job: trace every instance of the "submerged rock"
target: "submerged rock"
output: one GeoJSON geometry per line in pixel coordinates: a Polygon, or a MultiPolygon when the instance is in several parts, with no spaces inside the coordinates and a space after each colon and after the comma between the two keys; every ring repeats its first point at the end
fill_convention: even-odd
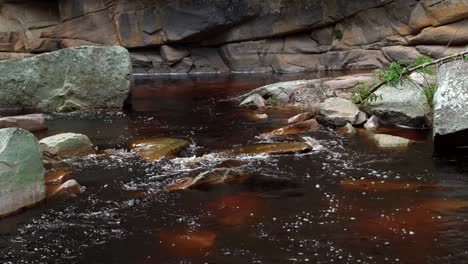
{"type": "Polygon", "coordinates": [[[259,155],[263,154],[272,155],[289,154],[306,153],[312,151],[312,147],[304,142],[293,142],[291,143],[287,143],[265,144],[260,144],[249,146],[239,149],[233,151],[233,154],[238,155],[246,154],[249,155],[259,155]]]}
{"type": "Polygon", "coordinates": [[[399,125],[413,127],[423,127],[426,122],[426,117],[431,110],[424,92],[424,88],[415,81],[405,80],[402,83],[395,87],[388,85],[382,87],[374,93],[379,97],[376,101],[370,102],[366,110],[370,114],[378,116],[381,121],[393,125],[399,125]]]}
{"type": "Polygon", "coordinates": [[[4,128],[13,127],[21,128],[30,131],[38,131],[47,129],[47,126],[45,122],[45,118],[44,115],[40,114],[32,114],[28,115],[14,116],[4,117],[0,118],[0,128],[4,128]]]}
{"type": "Polygon", "coordinates": [[[41,150],[36,138],[30,133],[22,129],[14,128],[7,128],[5,129],[0,129],[0,216],[11,214],[25,207],[33,205],[41,201],[45,198],[46,192],[44,178],[44,167],[43,167],[41,150]]]}
{"type": "Polygon", "coordinates": [[[267,133],[262,134],[264,135],[287,135],[298,134],[317,131],[321,128],[318,122],[314,119],[309,120],[297,123],[281,128],[272,131],[267,133]]]}
{"type": "Polygon", "coordinates": [[[42,54],[29,58],[0,62],[0,108],[7,108],[18,107],[43,111],[57,111],[64,112],[78,110],[109,109],[121,109],[129,94],[133,80],[131,63],[129,53],[125,48],[117,46],[104,47],[83,46],[85,47],[63,49],[55,52],[42,54]]]}
{"type": "Polygon", "coordinates": [[[193,178],[185,178],[174,184],[166,187],[165,190],[168,191],[203,188],[209,187],[213,185],[228,183],[241,183],[248,179],[249,175],[238,169],[234,169],[218,168],[208,172],[204,172],[193,178]]]}
{"type": "Polygon", "coordinates": [[[467,135],[468,133],[468,75],[466,74],[468,70],[468,63],[462,60],[445,63],[439,67],[437,81],[438,89],[434,97],[434,117],[433,130],[434,140],[437,148],[441,148],[468,145],[467,135]]]}
{"type": "Polygon", "coordinates": [[[142,158],[150,162],[158,161],[162,159],[166,159],[175,157],[178,153],[190,146],[190,142],[184,140],[169,138],[155,138],[151,139],[147,139],[135,140],[130,141],[129,145],[129,149],[134,152],[142,158]]]}
{"type": "Polygon", "coordinates": [[[379,126],[379,120],[377,116],[374,115],[364,124],[364,128],[367,130],[376,130],[379,126]]]}
{"type": "Polygon", "coordinates": [[[327,98],[324,102],[320,104],[319,113],[319,119],[328,124],[334,125],[339,127],[344,126],[348,123],[355,124],[360,111],[358,107],[350,101],[346,99],[335,97],[331,98],[327,98]]]}
{"type": "Polygon", "coordinates": [[[81,191],[81,187],[77,181],[72,179],[73,180],[69,180],[62,184],[49,186],[47,189],[47,198],[50,199],[54,199],[62,196],[79,194],[81,191]]]}
{"type": "Polygon", "coordinates": [[[183,257],[189,257],[204,256],[212,248],[214,243],[217,236],[215,232],[209,231],[203,231],[181,230],[171,230],[169,231],[163,231],[159,232],[157,236],[161,244],[161,246],[165,248],[167,252],[174,256],[183,257]]]}
{"type": "Polygon", "coordinates": [[[51,171],[47,172],[45,176],[45,183],[48,184],[56,184],[64,182],[68,175],[72,172],[73,172],[73,168],[69,167],[64,167],[51,171]]]}
{"type": "Polygon", "coordinates": [[[292,124],[302,122],[313,118],[314,117],[314,113],[310,112],[305,112],[292,117],[288,119],[288,124],[292,124]]]}
{"type": "Polygon", "coordinates": [[[61,159],[79,156],[86,156],[90,154],[95,154],[94,146],[90,140],[87,136],[82,134],[67,133],[60,134],[45,138],[39,141],[41,147],[43,151],[46,156],[61,158],[61,159]]]}
{"type": "Polygon", "coordinates": [[[384,148],[403,148],[408,146],[411,142],[411,140],[404,138],[390,135],[382,134],[374,134],[373,137],[379,147],[384,148]]]}

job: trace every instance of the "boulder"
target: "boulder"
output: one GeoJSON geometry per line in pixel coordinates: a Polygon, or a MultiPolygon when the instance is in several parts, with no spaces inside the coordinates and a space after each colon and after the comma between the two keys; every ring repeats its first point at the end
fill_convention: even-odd
{"type": "Polygon", "coordinates": [[[262,154],[269,155],[294,154],[305,153],[312,151],[312,147],[304,142],[290,142],[292,143],[287,143],[265,144],[260,144],[249,146],[239,149],[233,151],[233,154],[238,155],[264,155],[262,154]]]}
{"type": "Polygon", "coordinates": [[[367,112],[378,117],[382,121],[389,124],[413,127],[423,127],[426,123],[426,116],[431,110],[424,92],[424,88],[416,82],[409,80],[404,80],[403,82],[395,87],[390,85],[383,86],[374,93],[379,99],[370,103],[366,108],[367,112]]]}
{"type": "Polygon", "coordinates": [[[130,57],[128,51],[124,48],[116,46],[110,47],[102,47],[84,46],[84,47],[64,49],[59,51],[37,55],[29,58],[7,61],[0,61],[0,88],[0,108],[11,108],[18,107],[43,111],[66,111],[104,109],[121,109],[129,94],[133,80],[130,57]]]}
{"type": "Polygon", "coordinates": [[[52,199],[66,195],[72,195],[79,194],[81,191],[81,187],[79,183],[75,180],[71,179],[73,180],[69,180],[62,184],[48,187],[47,193],[47,197],[48,199],[52,199]]]}
{"type": "Polygon", "coordinates": [[[314,114],[311,112],[305,112],[292,117],[288,119],[288,124],[290,124],[290,125],[295,123],[299,123],[310,119],[314,117],[314,114]]]}
{"type": "Polygon", "coordinates": [[[466,73],[468,70],[468,63],[461,60],[446,63],[440,66],[438,70],[437,83],[438,89],[434,97],[434,110],[433,133],[436,145],[450,147],[448,146],[467,145],[466,137],[468,130],[468,112],[466,108],[468,104],[468,76],[466,73]]]}
{"type": "Polygon", "coordinates": [[[266,106],[265,103],[266,101],[261,95],[257,94],[253,94],[249,96],[240,103],[240,106],[244,107],[253,108],[261,108],[266,106]]]}
{"type": "Polygon", "coordinates": [[[178,48],[167,45],[163,45],[160,50],[161,56],[164,60],[164,61],[170,65],[180,61],[184,58],[190,55],[190,53],[187,49],[183,48],[178,48]]]}
{"type": "Polygon", "coordinates": [[[319,120],[320,120],[328,124],[334,125],[339,127],[344,126],[348,123],[355,124],[357,118],[360,111],[358,107],[350,101],[342,98],[335,97],[329,98],[324,101],[320,106],[319,111],[319,120]]]}
{"type": "Polygon", "coordinates": [[[382,134],[375,134],[374,133],[373,138],[379,147],[384,148],[403,148],[408,146],[411,142],[409,139],[404,138],[390,135],[382,134]]]}
{"type": "Polygon", "coordinates": [[[367,130],[376,130],[379,126],[379,120],[377,116],[374,115],[364,124],[364,128],[367,130]]]}
{"type": "Polygon", "coordinates": [[[89,138],[85,135],[81,134],[69,133],[64,133],[48,137],[47,137],[39,141],[40,146],[43,151],[45,156],[58,158],[62,159],[80,156],[85,156],[96,153],[93,145],[89,138]]]}
{"type": "Polygon", "coordinates": [[[45,118],[44,115],[40,114],[29,114],[31,115],[12,116],[0,118],[0,128],[16,127],[24,129],[30,131],[37,131],[44,130],[48,128],[45,122],[45,118]]]}
{"type": "Polygon", "coordinates": [[[263,135],[271,136],[272,135],[289,135],[298,134],[317,131],[321,128],[318,122],[314,119],[310,119],[305,121],[297,123],[292,124],[282,128],[280,128],[264,134],[263,135]]]}
{"type": "Polygon", "coordinates": [[[44,169],[42,161],[42,153],[36,138],[31,133],[19,128],[8,128],[4,129],[0,129],[0,216],[9,215],[21,209],[35,204],[41,201],[45,198],[46,192],[44,178],[44,169]]]}
{"type": "Polygon", "coordinates": [[[184,140],[169,138],[154,138],[150,139],[133,140],[129,142],[129,149],[134,152],[143,159],[150,162],[158,161],[162,159],[167,159],[175,157],[177,154],[190,146],[190,142],[184,140]]]}
{"type": "Polygon", "coordinates": [[[365,124],[368,119],[368,115],[364,112],[363,111],[359,111],[358,115],[354,124],[354,125],[359,126],[363,125],[364,124],[365,124]]]}

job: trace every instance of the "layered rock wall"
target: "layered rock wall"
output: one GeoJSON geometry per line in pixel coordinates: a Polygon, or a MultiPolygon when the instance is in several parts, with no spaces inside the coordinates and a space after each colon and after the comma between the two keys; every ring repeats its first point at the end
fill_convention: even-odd
{"type": "Polygon", "coordinates": [[[150,73],[248,72],[252,71],[297,72],[321,70],[365,69],[381,67],[394,60],[409,61],[421,55],[427,55],[435,58],[459,51],[468,43],[468,0],[363,0],[359,1],[339,0],[112,0],[51,0],[45,1],[23,0],[0,0],[0,59],[9,59],[70,47],[85,45],[121,45],[131,50],[135,72],[150,73]]]}

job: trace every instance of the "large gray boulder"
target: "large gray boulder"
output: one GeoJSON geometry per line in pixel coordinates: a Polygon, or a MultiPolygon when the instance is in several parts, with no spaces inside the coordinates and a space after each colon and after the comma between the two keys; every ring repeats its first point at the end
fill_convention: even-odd
{"type": "Polygon", "coordinates": [[[370,103],[365,110],[372,115],[376,115],[382,122],[394,125],[397,125],[413,127],[423,127],[426,123],[427,117],[430,112],[430,107],[424,92],[424,88],[416,81],[408,80],[404,80],[402,83],[396,86],[386,85],[375,92],[375,95],[380,98],[370,103]]]}
{"type": "Polygon", "coordinates": [[[0,216],[9,215],[25,207],[33,205],[43,200],[46,194],[44,178],[44,170],[41,151],[38,143],[33,134],[22,129],[16,128],[7,128],[5,129],[0,129],[0,216]]]}
{"type": "Polygon", "coordinates": [[[468,74],[468,63],[460,60],[446,63],[439,67],[437,81],[438,89],[434,97],[434,116],[433,131],[436,143],[441,142],[445,142],[450,144],[465,145],[468,143],[465,136],[468,128],[468,74]]]}
{"type": "Polygon", "coordinates": [[[103,109],[119,109],[123,107],[124,102],[128,96],[133,81],[130,57],[126,49],[118,46],[106,47],[83,46],[78,48],[71,48],[18,60],[0,61],[0,108],[13,108],[18,107],[43,111],[65,111],[103,109]]]}

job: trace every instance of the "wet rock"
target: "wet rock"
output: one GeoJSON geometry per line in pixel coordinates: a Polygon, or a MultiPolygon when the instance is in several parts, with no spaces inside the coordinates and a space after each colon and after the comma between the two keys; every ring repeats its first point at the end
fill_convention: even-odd
{"type": "Polygon", "coordinates": [[[358,107],[350,101],[342,98],[335,97],[326,99],[320,106],[319,111],[319,120],[332,125],[340,127],[344,126],[348,123],[355,124],[359,113],[360,112],[358,107]]]}
{"type": "Polygon", "coordinates": [[[364,124],[365,124],[368,119],[368,117],[366,113],[362,111],[358,111],[360,112],[358,114],[355,122],[354,125],[359,126],[363,125],[364,124]]]}
{"type": "Polygon", "coordinates": [[[466,137],[468,130],[468,113],[467,109],[468,101],[468,77],[466,73],[468,69],[468,64],[461,60],[447,63],[440,66],[438,71],[437,82],[438,89],[434,97],[434,115],[433,132],[435,143],[437,148],[441,147],[444,148],[467,145],[468,141],[466,137]]]}
{"type": "Polygon", "coordinates": [[[179,153],[190,146],[190,142],[184,140],[169,138],[154,138],[152,139],[148,139],[134,140],[130,141],[129,145],[129,149],[134,152],[143,159],[144,159],[150,162],[158,161],[162,159],[167,159],[175,157],[179,153]]]}
{"type": "Polygon", "coordinates": [[[286,143],[266,144],[259,144],[250,146],[233,151],[233,154],[238,155],[246,154],[249,155],[263,155],[261,154],[272,155],[289,154],[306,153],[312,151],[312,147],[304,142],[294,142],[290,143],[286,143]]]}
{"type": "Polygon", "coordinates": [[[441,188],[442,186],[438,184],[431,183],[409,182],[390,181],[382,180],[369,180],[371,179],[357,180],[348,179],[346,180],[342,180],[339,184],[343,189],[353,191],[400,191],[407,190],[407,191],[423,189],[428,189],[441,188]]]}
{"type": "Polygon", "coordinates": [[[415,127],[421,127],[425,126],[426,120],[426,116],[431,110],[424,92],[424,88],[417,83],[409,80],[404,80],[403,82],[395,87],[388,85],[382,87],[374,93],[375,95],[382,98],[376,101],[370,102],[365,112],[378,116],[380,120],[388,124],[415,127]]]}
{"type": "Polygon", "coordinates": [[[356,134],[356,129],[349,123],[347,123],[346,126],[339,128],[340,133],[344,134],[345,135],[352,135],[356,134]]]}
{"type": "Polygon", "coordinates": [[[377,116],[374,115],[364,124],[364,128],[367,130],[376,130],[379,126],[379,120],[377,116]]]}
{"type": "Polygon", "coordinates": [[[163,248],[172,255],[180,257],[189,257],[204,256],[212,248],[217,236],[214,232],[208,231],[179,230],[173,230],[169,231],[165,231],[159,232],[157,236],[163,248]]]}
{"type": "Polygon", "coordinates": [[[390,135],[382,134],[374,134],[373,137],[379,147],[384,148],[403,148],[408,146],[411,142],[411,140],[404,138],[390,135]]]}
{"type": "Polygon", "coordinates": [[[298,134],[317,131],[321,128],[318,122],[314,119],[309,119],[309,120],[297,123],[281,128],[272,131],[267,133],[262,134],[265,135],[270,136],[273,135],[287,135],[298,134]]]}
{"type": "Polygon", "coordinates": [[[46,194],[44,178],[44,168],[42,162],[42,156],[40,148],[36,138],[30,133],[22,129],[14,128],[7,128],[5,129],[0,129],[0,216],[9,215],[25,207],[31,206],[43,200],[46,194]]]}
{"type": "Polygon", "coordinates": [[[32,115],[13,116],[0,118],[0,128],[4,128],[13,127],[21,128],[30,131],[38,131],[47,129],[47,124],[46,126],[44,115],[40,114],[30,114],[32,115]]]}
{"type": "Polygon", "coordinates": [[[33,57],[19,60],[0,61],[0,87],[0,107],[7,108],[16,107],[44,111],[58,111],[63,112],[79,110],[110,109],[119,109],[123,107],[124,102],[127,98],[133,81],[130,57],[128,51],[124,48],[116,46],[112,47],[97,47],[87,46],[85,47],[64,49],[59,51],[37,55],[33,57]]]}
{"type": "Polygon", "coordinates": [[[288,119],[288,124],[292,124],[302,122],[310,119],[314,117],[314,114],[311,112],[305,112],[292,117],[288,119]]]}
{"type": "Polygon", "coordinates": [[[81,187],[77,181],[72,179],[73,180],[69,180],[62,184],[49,186],[47,188],[47,198],[49,199],[53,199],[64,196],[69,195],[75,195],[80,193],[81,191],[81,187]]]}
{"type": "Polygon", "coordinates": [[[201,189],[208,188],[214,185],[220,184],[237,183],[241,183],[248,179],[249,175],[238,169],[233,169],[219,168],[206,172],[202,173],[197,176],[193,178],[185,178],[172,185],[166,187],[165,190],[170,191],[188,189],[201,189]]]}
{"type": "Polygon", "coordinates": [[[45,176],[45,182],[47,185],[52,184],[56,184],[64,182],[68,175],[74,171],[73,168],[69,167],[64,167],[51,171],[47,172],[45,176]]]}
{"type": "Polygon", "coordinates": [[[255,120],[264,120],[269,118],[270,117],[266,114],[258,114],[254,113],[253,114],[249,114],[246,116],[250,119],[255,120]]]}
{"type": "Polygon", "coordinates": [[[266,102],[264,98],[260,95],[258,94],[254,94],[249,96],[240,103],[240,106],[244,107],[255,108],[261,108],[266,106],[265,103],[266,102]]]}
{"type": "Polygon", "coordinates": [[[73,157],[81,156],[85,156],[96,153],[93,145],[89,138],[85,135],[81,134],[69,133],[60,134],[45,138],[39,141],[41,147],[43,151],[46,156],[54,157],[62,159],[73,157]]]}

